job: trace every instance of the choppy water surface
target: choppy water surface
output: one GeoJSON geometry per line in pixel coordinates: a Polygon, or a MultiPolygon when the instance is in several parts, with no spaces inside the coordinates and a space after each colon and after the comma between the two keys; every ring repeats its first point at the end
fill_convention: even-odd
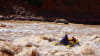
{"type": "MultiPolygon", "coordinates": [[[[35,46],[33,47],[35,48],[31,47],[29,48],[31,49],[33,48],[34,49],[42,55],[39,56],[82,56],[80,55],[86,56],[84,55],[88,56],[89,55],[100,56],[99,52],[100,48],[100,25],[92,25],[76,24],[71,23],[64,25],[66,24],[58,24],[50,22],[45,22],[29,21],[0,21],[0,24],[4,24],[7,26],[5,27],[0,27],[0,39],[7,40],[8,40],[12,43],[10,44],[14,46],[21,45],[19,46],[24,46],[23,49],[25,50],[29,50],[29,49],[26,49],[25,45],[29,43],[35,44],[40,46],[39,47],[35,46]],[[65,47],[67,46],[55,46],[51,44],[54,42],[56,42],[60,40],[64,35],[64,34],[68,34],[69,37],[75,36],[80,42],[81,46],[77,46],[70,48],[65,47]],[[44,40],[43,37],[45,37],[49,39],[56,39],[50,42],[48,40],[44,40]],[[91,54],[90,49],[92,50],[92,48],[94,52],[91,54]],[[8,26],[13,26],[11,27],[6,27],[8,26]],[[90,53],[88,53],[86,52],[90,52],[90,53]]],[[[21,53],[23,54],[20,56],[24,56],[25,54],[27,55],[25,56],[30,55],[25,53],[28,53],[26,52],[24,53],[20,51],[18,54],[14,54],[17,56],[21,53]]],[[[3,44],[5,43],[0,43],[3,44]]],[[[31,51],[33,50],[30,50],[31,51]]]]}

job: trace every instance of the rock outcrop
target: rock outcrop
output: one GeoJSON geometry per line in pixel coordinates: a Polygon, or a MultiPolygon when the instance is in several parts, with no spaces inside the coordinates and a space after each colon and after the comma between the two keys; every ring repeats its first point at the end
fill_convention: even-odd
{"type": "Polygon", "coordinates": [[[35,14],[47,17],[58,17],[58,18],[62,17],[66,18],[67,17],[72,19],[68,19],[73,22],[77,22],[82,23],[80,22],[85,23],[92,23],[90,22],[95,23],[99,23],[100,21],[100,1],[96,0],[44,0],[44,4],[41,6],[34,5],[30,4],[26,4],[24,0],[0,0],[0,14],[3,15],[13,15],[11,14],[15,15],[19,15],[26,16],[24,15],[29,14],[28,16],[35,14]],[[24,8],[24,10],[22,9],[18,9],[20,8],[24,8]]]}

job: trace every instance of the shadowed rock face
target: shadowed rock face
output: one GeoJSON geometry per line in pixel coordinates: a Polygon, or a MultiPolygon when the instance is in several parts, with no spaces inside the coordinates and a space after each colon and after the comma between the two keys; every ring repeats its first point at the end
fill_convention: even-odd
{"type": "Polygon", "coordinates": [[[73,18],[72,21],[75,22],[73,21],[77,22],[75,21],[81,22],[85,22],[83,23],[88,22],[95,22],[93,23],[98,22],[100,22],[99,17],[100,19],[100,3],[99,5],[100,1],[98,0],[44,0],[44,2],[43,6],[39,7],[41,6],[29,4],[25,4],[24,0],[0,0],[0,14],[6,15],[7,14],[16,14],[14,7],[16,6],[18,9],[18,7],[22,7],[25,8],[26,11],[30,11],[38,15],[44,16],[47,17],[59,17],[57,18],[61,17],[60,18],[64,17],[67,18],[65,17],[73,18]],[[76,19],[78,18],[79,20],[76,19]]]}
{"type": "Polygon", "coordinates": [[[51,12],[57,14],[60,16],[61,15],[64,14],[66,14],[63,16],[67,15],[66,16],[81,17],[84,17],[82,16],[87,17],[94,17],[100,15],[99,11],[100,12],[99,10],[100,8],[99,2],[100,4],[100,1],[94,0],[58,0],[49,2],[46,4],[48,6],[44,6],[49,9],[47,10],[51,12]],[[54,3],[55,3],[55,4],[54,5],[54,3]],[[52,4],[53,4],[53,5],[52,6],[52,4]],[[52,11],[50,11],[50,10],[51,10],[52,11]],[[59,15],[59,14],[60,14],[60,15],[59,15]]]}

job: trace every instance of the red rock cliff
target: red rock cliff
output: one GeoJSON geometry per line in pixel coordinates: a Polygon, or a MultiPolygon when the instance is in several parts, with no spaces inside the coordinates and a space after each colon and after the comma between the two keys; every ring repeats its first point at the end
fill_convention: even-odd
{"type": "MultiPolygon", "coordinates": [[[[42,15],[46,15],[51,17],[52,16],[57,17],[61,16],[62,18],[64,16],[65,17],[80,18],[85,18],[83,19],[92,18],[96,18],[97,21],[100,17],[100,0],[45,0],[44,4],[41,8],[33,5],[27,5],[29,4],[25,5],[24,2],[24,0],[0,0],[0,14],[7,14],[5,13],[3,12],[7,12],[8,13],[9,10],[9,13],[14,13],[13,8],[15,6],[23,6],[25,8],[30,10],[31,11],[38,11],[39,9],[39,12],[42,12],[42,15]]],[[[94,19],[93,20],[94,22],[94,19]]]]}

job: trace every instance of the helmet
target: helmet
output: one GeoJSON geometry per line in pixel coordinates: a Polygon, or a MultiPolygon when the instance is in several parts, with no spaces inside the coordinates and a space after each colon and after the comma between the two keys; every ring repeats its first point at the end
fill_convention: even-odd
{"type": "Polygon", "coordinates": [[[74,37],[71,38],[74,39],[74,37]]]}
{"type": "Polygon", "coordinates": [[[75,36],[74,38],[73,36],[72,39],[76,40],[75,36]]]}
{"type": "Polygon", "coordinates": [[[65,33],[65,37],[68,37],[67,33],[66,35],[65,33]]]}
{"type": "Polygon", "coordinates": [[[65,34],[65,39],[68,40],[68,36],[69,35],[65,34]]]}

